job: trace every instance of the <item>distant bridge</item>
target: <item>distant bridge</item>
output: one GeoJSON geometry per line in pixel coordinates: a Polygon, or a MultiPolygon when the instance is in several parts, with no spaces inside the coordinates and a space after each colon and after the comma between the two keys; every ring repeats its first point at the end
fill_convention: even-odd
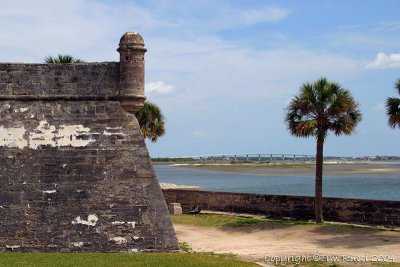
{"type": "MultiPolygon", "coordinates": [[[[249,154],[217,154],[213,155],[191,156],[184,156],[178,158],[183,158],[192,159],[196,161],[203,162],[232,162],[230,163],[239,162],[259,163],[276,162],[311,162],[316,160],[315,155],[288,154],[249,154]]],[[[328,156],[324,157],[324,161],[350,161],[355,159],[351,157],[336,157],[328,156]]]]}

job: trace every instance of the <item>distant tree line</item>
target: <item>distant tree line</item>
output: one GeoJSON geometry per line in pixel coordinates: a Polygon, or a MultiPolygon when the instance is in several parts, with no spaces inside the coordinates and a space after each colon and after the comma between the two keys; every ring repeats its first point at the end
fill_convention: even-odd
{"type": "Polygon", "coordinates": [[[164,157],[159,157],[157,158],[152,158],[152,162],[158,162],[162,163],[163,162],[170,162],[177,163],[175,162],[183,163],[192,162],[196,162],[198,161],[192,158],[178,158],[172,157],[174,158],[164,157]]]}

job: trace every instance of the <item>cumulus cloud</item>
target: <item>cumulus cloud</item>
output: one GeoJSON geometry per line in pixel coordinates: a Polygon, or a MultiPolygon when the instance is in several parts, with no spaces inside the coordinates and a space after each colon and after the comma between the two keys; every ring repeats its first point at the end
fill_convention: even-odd
{"type": "Polygon", "coordinates": [[[394,54],[396,53],[390,54],[386,54],[382,52],[380,52],[372,62],[368,63],[365,67],[371,69],[395,68],[400,67],[400,53],[394,54]]]}
{"type": "Polygon", "coordinates": [[[176,90],[175,86],[168,84],[162,81],[159,81],[155,82],[145,83],[145,89],[147,93],[152,94],[157,94],[168,95],[173,93],[177,91],[176,90]]]}

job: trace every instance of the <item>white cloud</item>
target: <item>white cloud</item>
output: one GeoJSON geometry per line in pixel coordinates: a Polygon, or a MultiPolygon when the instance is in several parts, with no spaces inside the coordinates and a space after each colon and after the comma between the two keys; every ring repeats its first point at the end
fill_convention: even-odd
{"type": "Polygon", "coordinates": [[[185,91],[174,99],[180,105],[171,105],[177,108],[184,106],[197,107],[202,100],[212,102],[224,99],[228,96],[230,100],[235,99],[246,99],[258,97],[266,97],[285,96],[297,91],[299,85],[303,82],[325,76],[333,80],[342,75],[351,75],[357,72],[363,65],[351,58],[332,53],[321,52],[298,48],[288,48],[257,50],[245,47],[240,47],[220,39],[205,38],[191,39],[191,41],[181,40],[165,41],[161,39],[148,41],[154,44],[150,53],[146,56],[147,76],[152,80],[168,80],[179,88],[185,88],[185,91]],[[162,46],[154,46],[162,42],[162,46]],[[179,53],[184,50],[184,54],[179,53]]]}
{"type": "Polygon", "coordinates": [[[219,138],[219,135],[214,133],[204,132],[205,131],[194,130],[191,134],[192,137],[202,139],[215,139],[219,138]]]}
{"type": "Polygon", "coordinates": [[[239,27],[239,28],[251,26],[262,23],[267,23],[280,21],[286,18],[290,14],[289,10],[283,8],[277,7],[267,6],[259,8],[244,9],[236,7],[226,7],[226,6],[216,11],[213,17],[210,17],[206,23],[202,22],[202,27],[206,26],[209,32],[209,28],[216,30],[231,29],[239,27]]]}
{"type": "MultiPolygon", "coordinates": [[[[137,3],[128,1],[116,1],[111,4],[103,1],[93,0],[76,0],[57,2],[46,0],[31,1],[27,0],[16,1],[8,0],[2,0],[0,4],[0,24],[8,26],[2,30],[2,41],[0,45],[0,57],[3,61],[42,62],[44,57],[60,53],[69,54],[87,61],[118,60],[118,54],[116,50],[120,36],[127,31],[138,31],[142,34],[146,42],[152,36],[190,40],[193,36],[206,35],[212,36],[216,32],[222,29],[231,29],[239,27],[248,27],[259,23],[279,21],[286,18],[290,12],[284,8],[275,6],[247,7],[226,2],[205,1],[181,3],[157,3],[158,8],[153,8],[149,5],[141,5],[137,3]],[[24,5],[24,9],[19,8],[24,5]]],[[[174,50],[167,51],[172,54],[174,50]]]]}
{"type": "Polygon", "coordinates": [[[328,46],[338,47],[342,49],[350,49],[354,51],[353,54],[357,55],[361,52],[366,51],[369,53],[378,49],[382,51],[390,51],[398,49],[400,45],[400,39],[398,38],[400,29],[400,21],[377,21],[374,23],[357,24],[337,26],[337,31],[327,31],[323,34],[323,38],[328,46]]]}
{"type": "Polygon", "coordinates": [[[365,67],[370,69],[387,68],[395,68],[400,67],[400,53],[394,54],[396,53],[390,54],[386,54],[382,52],[379,52],[373,62],[368,63],[365,67]]]}
{"type": "Polygon", "coordinates": [[[154,82],[146,83],[145,85],[145,89],[146,93],[153,94],[157,94],[168,95],[173,93],[177,91],[176,90],[175,86],[164,83],[166,82],[160,81],[156,81],[158,82],[154,82]]]}
{"type": "Polygon", "coordinates": [[[115,2],[108,4],[103,1],[89,0],[75,0],[58,2],[47,0],[30,1],[24,0],[19,1],[4,0],[0,2],[0,25],[7,25],[2,31],[0,46],[0,59],[8,61],[41,62],[45,56],[61,53],[67,53],[87,61],[118,60],[117,48],[119,39],[125,31],[137,31],[142,32],[156,28],[161,29],[169,25],[163,19],[156,17],[150,10],[130,2],[115,2]]]}
{"type": "Polygon", "coordinates": [[[268,23],[280,21],[284,19],[290,14],[290,10],[279,6],[267,5],[261,6],[256,3],[249,4],[241,3],[236,3],[232,1],[214,1],[204,0],[202,1],[169,1],[167,5],[161,3],[164,12],[158,14],[159,17],[172,21],[173,31],[170,31],[169,35],[172,35],[178,31],[181,35],[184,32],[189,35],[198,34],[201,32],[205,32],[209,33],[229,29],[244,28],[263,23],[268,23]]]}
{"type": "Polygon", "coordinates": [[[273,22],[282,20],[287,17],[290,12],[286,9],[276,7],[267,6],[259,9],[245,10],[241,13],[241,21],[246,24],[249,25],[253,25],[257,23],[264,22],[273,22]]]}

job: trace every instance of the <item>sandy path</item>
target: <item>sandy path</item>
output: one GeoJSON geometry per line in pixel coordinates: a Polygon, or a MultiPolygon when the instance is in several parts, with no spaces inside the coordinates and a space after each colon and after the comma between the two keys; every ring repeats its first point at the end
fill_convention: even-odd
{"type": "Polygon", "coordinates": [[[396,262],[400,262],[400,232],[380,231],[376,231],[330,226],[298,225],[269,225],[232,228],[209,228],[190,225],[174,224],[179,242],[186,242],[191,246],[194,251],[237,254],[241,259],[254,261],[263,258],[266,256],[314,255],[359,256],[366,256],[371,258],[375,255],[389,256],[394,258],[396,262]]]}

